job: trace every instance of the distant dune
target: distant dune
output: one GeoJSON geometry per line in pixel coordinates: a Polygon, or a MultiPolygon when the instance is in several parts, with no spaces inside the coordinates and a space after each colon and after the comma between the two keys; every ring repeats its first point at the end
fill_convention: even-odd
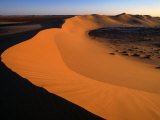
{"type": "Polygon", "coordinates": [[[132,15],[123,13],[123,14],[118,15],[113,17],[114,19],[118,20],[118,21],[123,23],[137,25],[141,26],[154,27],[154,26],[159,27],[160,25],[160,19],[155,17],[152,17],[148,15],[132,15]]]}
{"type": "Polygon", "coordinates": [[[55,20],[57,20],[69,18],[75,16],[73,15],[23,15],[25,16],[21,15],[16,15],[4,16],[6,15],[2,16],[4,15],[0,16],[0,22],[30,22],[37,21],[48,20],[52,20],[50,19],[55,20]]]}
{"type": "Polygon", "coordinates": [[[74,103],[99,116],[109,120],[160,120],[160,74],[158,70],[152,68],[148,65],[131,60],[119,55],[113,56],[108,54],[111,48],[107,48],[102,44],[92,40],[87,33],[91,30],[106,27],[135,27],[139,26],[148,27],[158,27],[160,24],[160,19],[148,16],[122,14],[117,16],[93,15],[76,16],[66,20],[61,29],[57,28],[43,30],[31,39],[14,46],[6,50],[2,55],[2,60],[9,68],[36,85],[44,88],[50,92],[58,95],[74,103]]]}
{"type": "Polygon", "coordinates": [[[20,15],[18,16],[12,15],[14,16],[0,16],[0,36],[10,35],[12,34],[21,33],[23,32],[36,30],[41,29],[48,28],[53,27],[57,27],[55,23],[57,22],[58,23],[65,21],[63,20],[65,19],[73,17],[73,15],[32,15],[24,16],[20,15]],[[46,26],[47,24],[47,27],[46,26]]]}

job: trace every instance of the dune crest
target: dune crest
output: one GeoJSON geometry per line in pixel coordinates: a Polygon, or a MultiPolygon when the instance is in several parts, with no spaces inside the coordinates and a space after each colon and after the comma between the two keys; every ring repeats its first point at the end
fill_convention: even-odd
{"type": "MultiPolygon", "coordinates": [[[[50,92],[58,95],[76,104],[77,104],[95,114],[107,119],[116,120],[137,120],[141,119],[150,120],[156,120],[160,119],[160,79],[159,71],[153,69],[145,64],[141,64],[137,62],[126,59],[118,55],[114,56],[107,54],[110,50],[103,47],[103,45],[91,40],[88,35],[89,30],[105,27],[133,26],[134,24],[130,21],[135,19],[135,16],[125,15],[122,16],[125,20],[121,20],[117,17],[112,17],[97,15],[87,15],[85,16],[76,16],[67,20],[62,27],[62,29],[48,29],[40,32],[36,36],[29,40],[14,46],[5,51],[2,55],[2,60],[9,68],[30,81],[34,84],[42,87],[46,89],[50,92]],[[125,21],[125,24],[121,22],[125,21]]],[[[158,24],[158,22],[145,22],[151,18],[140,19],[140,21],[135,25],[140,26],[153,26],[158,24]]]]}
{"type": "Polygon", "coordinates": [[[160,26],[160,20],[154,17],[152,17],[148,15],[132,15],[124,13],[120,14],[116,16],[113,16],[112,18],[126,25],[126,24],[134,27],[136,26],[137,27],[145,27],[143,26],[148,27],[155,27],[160,26]]]}

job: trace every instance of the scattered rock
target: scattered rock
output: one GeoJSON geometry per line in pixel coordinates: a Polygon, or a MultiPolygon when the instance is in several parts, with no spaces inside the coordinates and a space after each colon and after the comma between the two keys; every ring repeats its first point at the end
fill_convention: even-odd
{"type": "Polygon", "coordinates": [[[115,53],[108,53],[111,55],[115,55],[115,53]]]}
{"type": "Polygon", "coordinates": [[[151,58],[151,55],[146,55],[142,58],[149,59],[151,58]]]}
{"type": "Polygon", "coordinates": [[[135,53],[130,56],[139,57],[140,55],[136,53],[135,53]]]}
{"type": "Polygon", "coordinates": [[[160,69],[160,66],[154,68],[159,69],[160,69]]]}
{"type": "Polygon", "coordinates": [[[160,47],[160,43],[157,43],[152,45],[155,45],[153,46],[160,47]]]}
{"type": "Polygon", "coordinates": [[[134,47],[134,49],[138,49],[138,47],[134,47]]]}
{"type": "Polygon", "coordinates": [[[134,51],[132,49],[128,49],[128,51],[134,51]]]}
{"type": "Polygon", "coordinates": [[[128,53],[125,51],[121,51],[123,52],[119,52],[123,54],[128,53]]]}
{"type": "Polygon", "coordinates": [[[129,54],[128,53],[124,53],[121,55],[129,56],[129,54]]]}
{"type": "Polygon", "coordinates": [[[138,51],[139,53],[143,53],[143,51],[138,51]]]}
{"type": "MultiPolygon", "coordinates": [[[[112,43],[109,46],[113,51],[108,52],[108,54],[113,55],[117,54],[115,55],[131,56],[136,58],[142,61],[153,65],[154,64],[158,66],[157,69],[160,69],[160,27],[156,28],[136,27],[135,28],[129,27],[120,27],[114,28],[116,27],[111,27],[109,28],[103,28],[103,31],[97,31],[97,37],[101,36],[105,38],[106,38],[106,42],[112,43]],[[119,31],[121,32],[118,32],[119,31]]],[[[154,67],[156,67],[155,65],[154,67]]]]}

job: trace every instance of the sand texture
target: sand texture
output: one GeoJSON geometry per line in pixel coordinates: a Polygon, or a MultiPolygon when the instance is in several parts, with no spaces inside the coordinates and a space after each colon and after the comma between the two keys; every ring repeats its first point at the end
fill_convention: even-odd
{"type": "Polygon", "coordinates": [[[74,103],[99,116],[109,120],[160,120],[160,71],[155,69],[144,63],[142,63],[129,59],[127,59],[120,55],[113,56],[107,53],[110,52],[110,48],[105,46],[102,44],[93,40],[88,36],[88,32],[93,29],[105,27],[141,26],[146,26],[151,27],[158,26],[160,23],[158,20],[152,19],[145,16],[139,18],[129,15],[123,14],[119,16],[111,17],[100,15],[94,15],[76,16],[66,20],[61,29],[57,28],[43,30],[31,39],[14,46],[6,50],[2,55],[2,60],[9,68],[30,81],[31,82],[36,85],[44,88],[50,92],[58,95],[74,103]],[[139,21],[133,23],[135,19],[139,21]]]}

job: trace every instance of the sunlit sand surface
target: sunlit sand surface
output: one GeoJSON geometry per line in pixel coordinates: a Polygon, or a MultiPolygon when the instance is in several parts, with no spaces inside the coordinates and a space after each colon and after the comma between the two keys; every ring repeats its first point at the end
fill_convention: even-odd
{"type": "MultiPolygon", "coordinates": [[[[5,51],[2,55],[2,60],[9,68],[30,81],[34,84],[42,87],[46,89],[50,92],[58,95],[84,108],[97,115],[109,120],[160,120],[160,71],[154,69],[149,65],[125,58],[119,55],[114,56],[107,54],[110,50],[110,49],[103,46],[103,44],[92,40],[88,35],[88,31],[94,29],[104,27],[137,26],[130,23],[132,16],[126,15],[122,15],[121,18],[113,18],[105,16],[93,15],[88,15],[84,16],[77,16],[66,20],[61,29],[49,29],[39,32],[36,36],[29,40],[14,46],[5,51]],[[121,22],[122,18],[126,21],[125,24],[121,22]]],[[[148,22],[148,18],[144,18],[141,23],[141,26],[154,26],[159,23],[148,22]]]]}

